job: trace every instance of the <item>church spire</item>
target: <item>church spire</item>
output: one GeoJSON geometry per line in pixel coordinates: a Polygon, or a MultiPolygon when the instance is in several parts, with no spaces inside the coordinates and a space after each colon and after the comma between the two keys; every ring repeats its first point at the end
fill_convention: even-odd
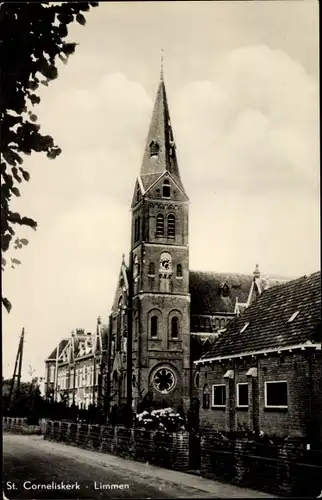
{"type": "Polygon", "coordinates": [[[146,188],[153,183],[156,177],[167,171],[176,177],[180,182],[180,177],[176,154],[176,150],[172,128],[170,120],[170,116],[164,80],[163,67],[163,54],[161,60],[161,69],[160,78],[150,124],[140,175],[143,182],[146,188]]]}

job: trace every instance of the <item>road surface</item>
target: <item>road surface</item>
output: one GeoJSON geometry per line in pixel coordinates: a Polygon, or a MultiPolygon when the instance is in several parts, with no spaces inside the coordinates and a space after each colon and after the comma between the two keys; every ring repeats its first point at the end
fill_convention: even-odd
{"type": "Polygon", "coordinates": [[[127,462],[118,458],[43,440],[42,436],[25,436],[9,434],[4,434],[3,441],[3,482],[5,495],[9,499],[69,499],[142,498],[214,498],[213,494],[184,485],[171,482],[144,474],[145,464],[136,464],[136,471],[117,467],[117,459],[120,464],[127,462]]]}

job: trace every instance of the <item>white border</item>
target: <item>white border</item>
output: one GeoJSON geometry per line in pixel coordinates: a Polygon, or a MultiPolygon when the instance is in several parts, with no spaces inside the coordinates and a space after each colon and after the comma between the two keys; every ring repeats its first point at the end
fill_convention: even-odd
{"type": "Polygon", "coordinates": [[[211,389],[211,407],[214,408],[226,408],[227,396],[227,385],[225,384],[212,384],[211,389]],[[214,402],[214,387],[225,387],[225,404],[223,405],[215,405],[214,402]]]}
{"type": "Polygon", "coordinates": [[[239,386],[244,385],[248,386],[247,387],[247,389],[249,389],[249,385],[248,382],[241,382],[236,384],[236,395],[237,407],[240,408],[248,408],[249,406],[249,390],[247,394],[247,399],[248,403],[247,405],[243,405],[239,404],[239,386]]]}
{"type": "Polygon", "coordinates": [[[264,394],[265,408],[271,409],[270,408],[282,409],[286,409],[288,408],[288,404],[286,405],[274,405],[276,406],[271,405],[267,405],[267,384],[280,383],[286,383],[287,393],[287,403],[289,398],[288,389],[288,384],[287,380],[275,380],[273,381],[265,381],[264,390],[264,394]]]}

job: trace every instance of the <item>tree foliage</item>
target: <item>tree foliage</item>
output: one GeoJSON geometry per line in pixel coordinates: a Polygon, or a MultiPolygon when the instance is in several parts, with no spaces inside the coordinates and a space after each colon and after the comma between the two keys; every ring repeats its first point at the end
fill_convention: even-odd
{"type": "MultiPolygon", "coordinates": [[[[98,2],[65,2],[61,3],[45,2],[40,3],[22,2],[2,3],[0,10],[0,81],[1,125],[0,145],[1,157],[1,249],[3,254],[13,247],[16,251],[29,243],[27,239],[17,237],[17,227],[26,226],[36,230],[37,222],[29,216],[11,210],[12,197],[21,197],[20,185],[30,180],[30,174],[24,167],[24,157],[34,152],[45,153],[48,159],[55,159],[62,151],[50,135],[41,133],[34,107],[40,103],[39,90],[41,85],[47,86],[50,82],[58,77],[57,62],[67,63],[69,57],[75,50],[76,44],[67,41],[68,25],[75,22],[85,26],[86,20],[83,13],[98,5],[98,2]]],[[[2,257],[2,269],[9,264],[13,267],[20,264],[19,260],[14,258],[9,261],[2,257]]],[[[2,297],[2,302],[9,313],[11,305],[7,298],[2,297]]]]}
{"type": "Polygon", "coordinates": [[[38,410],[43,405],[43,399],[41,395],[38,379],[34,377],[31,382],[21,382],[19,392],[15,389],[13,396],[13,400],[9,402],[11,379],[2,381],[2,405],[5,412],[10,414],[16,417],[28,417],[36,415],[38,410]]]}

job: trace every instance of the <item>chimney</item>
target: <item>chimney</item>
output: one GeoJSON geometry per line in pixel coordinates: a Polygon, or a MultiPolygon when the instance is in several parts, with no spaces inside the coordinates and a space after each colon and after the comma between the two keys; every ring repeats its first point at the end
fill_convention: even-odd
{"type": "Polygon", "coordinates": [[[254,279],[255,280],[260,278],[260,273],[259,266],[257,263],[255,269],[253,273],[254,279]]]}

